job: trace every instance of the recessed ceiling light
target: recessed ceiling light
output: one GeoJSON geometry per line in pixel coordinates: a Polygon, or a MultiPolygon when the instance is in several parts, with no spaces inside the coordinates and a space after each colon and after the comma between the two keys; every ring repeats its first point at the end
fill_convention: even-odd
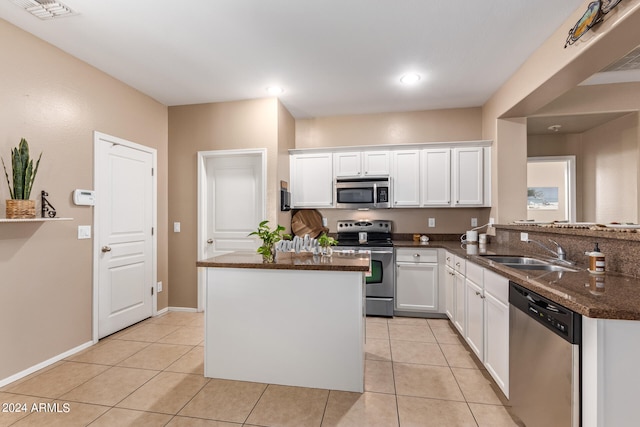
{"type": "Polygon", "coordinates": [[[267,92],[272,95],[278,95],[283,93],[284,91],[284,89],[278,86],[270,86],[266,88],[267,92]]]}
{"type": "Polygon", "coordinates": [[[400,79],[400,83],[408,85],[414,84],[421,80],[421,76],[419,74],[415,73],[406,73],[408,74],[404,74],[400,79]]]}

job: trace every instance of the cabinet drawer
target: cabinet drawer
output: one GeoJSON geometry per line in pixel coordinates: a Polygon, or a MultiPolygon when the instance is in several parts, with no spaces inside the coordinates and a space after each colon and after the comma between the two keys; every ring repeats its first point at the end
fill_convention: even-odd
{"type": "Polygon", "coordinates": [[[418,249],[400,248],[396,250],[396,262],[408,262],[431,263],[438,263],[437,249],[424,249],[422,248],[418,249]]]}
{"type": "Polygon", "coordinates": [[[497,299],[505,304],[508,304],[509,280],[502,276],[489,270],[485,270],[484,277],[484,283],[485,291],[493,295],[497,299]]]}
{"type": "Polygon", "coordinates": [[[451,253],[447,251],[446,253],[445,251],[445,264],[453,269],[454,268],[455,256],[451,253]]]}
{"type": "Polygon", "coordinates": [[[483,272],[484,268],[476,264],[471,262],[466,262],[466,276],[469,280],[473,282],[481,288],[483,287],[483,272]]]}

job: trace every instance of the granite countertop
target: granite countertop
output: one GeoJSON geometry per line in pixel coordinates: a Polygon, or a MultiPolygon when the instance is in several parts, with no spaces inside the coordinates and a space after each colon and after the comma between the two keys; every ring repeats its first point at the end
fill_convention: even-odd
{"type": "Polygon", "coordinates": [[[540,259],[540,256],[515,251],[507,246],[494,243],[483,245],[484,251],[479,249],[477,254],[467,253],[467,248],[456,241],[431,241],[425,245],[411,241],[394,241],[394,247],[399,248],[443,248],[454,254],[491,270],[553,301],[585,316],[593,318],[633,320],[640,320],[640,279],[612,272],[601,275],[592,275],[583,267],[577,266],[579,272],[554,272],[535,270],[516,270],[484,258],[481,254],[518,255],[529,255],[540,259]]]}
{"type": "Polygon", "coordinates": [[[307,253],[301,253],[277,252],[275,263],[263,263],[262,256],[254,252],[235,252],[199,261],[195,264],[198,267],[221,268],[241,268],[264,269],[299,270],[347,271],[360,271],[365,272],[369,270],[370,262],[369,254],[349,254],[335,253],[330,257],[323,257],[307,253]]]}

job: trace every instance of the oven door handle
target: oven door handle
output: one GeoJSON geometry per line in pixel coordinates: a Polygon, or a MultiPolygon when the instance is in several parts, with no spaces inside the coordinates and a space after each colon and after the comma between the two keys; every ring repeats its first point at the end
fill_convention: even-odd
{"type": "Polygon", "coordinates": [[[363,253],[380,254],[393,254],[393,251],[378,251],[360,250],[362,254],[363,253]]]}

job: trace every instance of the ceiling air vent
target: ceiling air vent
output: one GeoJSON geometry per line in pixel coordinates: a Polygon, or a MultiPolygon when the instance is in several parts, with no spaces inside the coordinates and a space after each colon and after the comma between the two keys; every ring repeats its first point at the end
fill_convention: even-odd
{"type": "Polygon", "coordinates": [[[602,72],[618,71],[635,70],[640,69],[640,45],[622,58],[606,67],[602,72]]]}
{"type": "Polygon", "coordinates": [[[76,15],[77,13],[67,6],[58,1],[48,0],[9,0],[12,2],[40,19],[45,20],[76,15]]]}

